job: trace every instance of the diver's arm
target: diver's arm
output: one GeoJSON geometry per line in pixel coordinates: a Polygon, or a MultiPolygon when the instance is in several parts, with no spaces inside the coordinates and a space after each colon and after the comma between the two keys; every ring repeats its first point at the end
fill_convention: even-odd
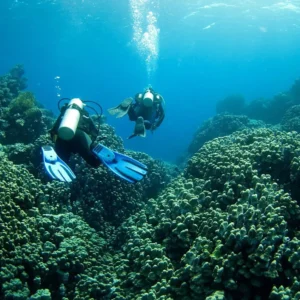
{"type": "Polygon", "coordinates": [[[66,104],[61,108],[60,113],[60,114],[54,124],[51,130],[52,131],[56,132],[57,134],[59,126],[66,110],[67,110],[68,106],[68,104],[66,104]]]}
{"type": "Polygon", "coordinates": [[[165,113],[164,113],[163,109],[159,112],[159,116],[158,119],[156,123],[156,127],[159,127],[163,121],[165,117],[165,113]]]}
{"type": "Polygon", "coordinates": [[[153,125],[152,126],[152,130],[154,130],[158,127],[160,126],[164,119],[165,115],[164,110],[162,104],[159,104],[158,111],[158,116],[155,121],[153,125]]]}
{"type": "Polygon", "coordinates": [[[92,137],[92,140],[96,139],[98,135],[99,131],[94,121],[89,114],[84,108],[81,112],[81,118],[78,127],[79,128],[85,132],[92,137]]]}
{"type": "Polygon", "coordinates": [[[58,129],[62,119],[62,114],[60,114],[56,120],[51,130],[49,130],[57,133],[58,129]]]}
{"type": "Polygon", "coordinates": [[[63,115],[63,113],[61,113],[56,120],[53,126],[48,132],[50,135],[51,140],[54,142],[55,142],[57,137],[58,131],[63,115]]]}
{"type": "Polygon", "coordinates": [[[99,132],[99,127],[98,129],[94,121],[90,118],[90,126],[91,134],[93,137],[97,137],[99,132]]]}

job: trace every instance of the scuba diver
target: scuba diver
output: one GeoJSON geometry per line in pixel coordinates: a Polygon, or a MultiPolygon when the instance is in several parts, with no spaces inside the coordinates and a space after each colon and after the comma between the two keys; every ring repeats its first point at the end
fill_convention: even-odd
{"type": "Polygon", "coordinates": [[[100,119],[102,115],[102,107],[98,104],[92,101],[83,101],[78,98],[68,99],[70,98],[63,98],[58,103],[60,114],[50,132],[51,138],[55,145],[55,150],[50,145],[42,146],[43,160],[46,171],[51,178],[66,182],[70,182],[76,178],[76,176],[67,164],[72,153],[77,153],[91,166],[97,168],[102,163],[119,177],[129,182],[134,183],[141,180],[147,173],[147,166],[132,158],[114,151],[95,141],[99,133],[100,125],[100,119]],[[86,106],[94,110],[98,116],[99,124],[98,129],[84,106],[86,106]],[[101,115],[92,107],[88,106],[87,103],[93,103],[99,106],[101,110],[101,115]],[[60,104],[64,100],[70,100],[70,101],[60,108],[60,104]]]}
{"type": "Polygon", "coordinates": [[[112,115],[116,115],[117,118],[120,118],[128,114],[130,121],[136,121],[135,126],[133,134],[128,137],[128,140],[136,136],[145,137],[146,135],[146,130],[151,130],[152,134],[155,129],[156,129],[160,126],[165,117],[164,106],[164,100],[162,96],[154,91],[152,87],[147,87],[143,93],[136,94],[134,103],[132,98],[126,98],[122,103],[115,107],[108,109],[108,112],[112,115]]]}

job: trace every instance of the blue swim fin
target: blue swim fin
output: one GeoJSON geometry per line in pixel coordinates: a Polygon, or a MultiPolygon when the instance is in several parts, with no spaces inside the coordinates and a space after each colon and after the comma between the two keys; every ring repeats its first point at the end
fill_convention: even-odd
{"type": "Polygon", "coordinates": [[[147,173],[147,166],[132,158],[123,154],[114,151],[106,147],[101,144],[99,144],[93,148],[93,152],[103,163],[105,165],[118,176],[123,179],[131,183],[135,183],[143,178],[147,173]]]}
{"type": "Polygon", "coordinates": [[[70,182],[76,178],[75,174],[73,172],[65,162],[61,159],[59,158],[52,146],[43,146],[42,149],[43,156],[43,160],[46,171],[52,179],[55,179],[64,182],[70,182]]]}

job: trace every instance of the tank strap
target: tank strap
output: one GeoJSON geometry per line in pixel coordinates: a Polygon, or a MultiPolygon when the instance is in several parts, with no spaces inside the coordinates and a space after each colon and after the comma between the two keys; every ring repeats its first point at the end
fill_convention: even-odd
{"type": "Polygon", "coordinates": [[[84,110],[80,108],[77,104],[74,103],[70,105],[69,104],[67,108],[70,108],[78,110],[81,115],[82,115],[83,111],[84,110]]]}

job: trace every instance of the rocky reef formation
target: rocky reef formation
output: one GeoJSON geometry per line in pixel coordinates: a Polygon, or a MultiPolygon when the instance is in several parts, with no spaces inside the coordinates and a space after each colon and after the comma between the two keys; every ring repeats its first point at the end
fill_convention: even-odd
{"type": "Polygon", "coordinates": [[[275,125],[276,124],[280,123],[285,113],[293,106],[300,104],[300,79],[297,79],[289,90],[278,94],[273,97],[269,99],[261,98],[255,99],[246,104],[243,95],[231,95],[219,101],[216,105],[216,111],[219,115],[219,113],[228,113],[238,115],[245,115],[252,119],[262,120],[263,122],[275,125]]]}
{"type": "Polygon", "coordinates": [[[184,174],[166,188],[158,198],[150,200],[145,208],[125,222],[120,230],[120,239],[123,239],[123,253],[118,256],[122,263],[115,270],[121,281],[119,292],[133,299],[288,299],[297,299],[300,295],[298,267],[299,263],[299,233],[300,209],[296,200],[300,200],[299,195],[299,167],[300,135],[265,129],[258,129],[251,131],[242,131],[225,138],[219,138],[205,144],[198,153],[191,158],[184,174]]]}
{"type": "Polygon", "coordinates": [[[26,144],[34,142],[40,135],[45,134],[50,127],[53,121],[53,114],[49,111],[43,108],[41,104],[37,102],[32,92],[23,91],[26,87],[27,80],[24,76],[24,70],[22,65],[17,65],[6,75],[0,77],[0,102],[1,106],[0,111],[0,143],[4,145],[19,143],[26,143],[26,144]]]}
{"type": "Polygon", "coordinates": [[[299,134],[300,130],[300,105],[295,105],[288,109],[284,115],[281,122],[282,128],[283,129],[287,131],[297,131],[299,134]]]}
{"type": "MultiPolygon", "coordinates": [[[[100,273],[106,273],[105,280],[100,281],[106,294],[106,283],[113,282],[113,270],[110,263],[111,259],[106,247],[107,243],[95,230],[91,228],[79,217],[69,212],[66,208],[71,205],[70,200],[71,190],[67,185],[55,182],[42,185],[40,181],[36,179],[23,167],[13,165],[2,153],[0,159],[0,191],[1,195],[0,208],[0,263],[1,267],[0,276],[0,299],[83,299],[80,293],[76,288],[94,281],[95,265],[102,266],[98,271],[97,276],[101,276],[100,273]]],[[[102,291],[98,291],[93,295],[101,295],[102,291]]]]}
{"type": "Polygon", "coordinates": [[[220,114],[205,121],[199,128],[194,135],[193,139],[188,148],[188,153],[193,154],[199,150],[204,144],[206,142],[215,138],[225,136],[237,131],[249,128],[256,128],[265,127],[266,125],[261,121],[249,119],[247,116],[242,115],[220,114]]]}
{"type": "Polygon", "coordinates": [[[245,98],[241,95],[237,94],[233,94],[217,102],[216,107],[216,113],[219,114],[224,114],[224,113],[232,115],[244,115],[246,111],[246,105],[245,98]]]}
{"type": "Polygon", "coordinates": [[[11,102],[13,98],[17,97],[20,91],[24,90],[27,86],[27,79],[23,76],[25,72],[24,69],[23,65],[17,65],[11,69],[8,74],[1,76],[0,77],[0,103],[1,108],[7,106],[11,102]]]}
{"type": "Polygon", "coordinates": [[[288,91],[280,93],[269,99],[259,98],[251,101],[247,103],[242,95],[238,94],[231,95],[217,102],[216,107],[217,115],[203,122],[196,132],[187,150],[187,154],[177,160],[185,161],[202,147],[204,143],[218,137],[222,137],[243,129],[258,128],[265,127],[289,131],[295,131],[299,132],[300,128],[298,115],[300,100],[300,79],[297,79],[288,91]]]}
{"type": "MultiPolygon", "coordinates": [[[[73,157],[70,164],[77,174],[76,182],[69,184],[50,182],[42,168],[40,146],[51,143],[47,131],[52,125],[55,117],[37,102],[32,93],[22,91],[26,86],[21,84],[24,72],[21,66],[17,66],[19,78],[12,80],[15,68],[7,75],[1,77],[1,87],[4,91],[2,101],[1,127],[0,168],[0,266],[0,299],[84,299],[108,297],[113,292],[117,277],[114,273],[113,257],[111,251],[112,245],[117,244],[114,233],[116,227],[132,214],[142,208],[149,198],[155,196],[170,182],[172,170],[161,161],[155,160],[143,153],[128,152],[126,153],[146,163],[149,169],[148,175],[143,182],[133,185],[123,182],[117,178],[106,168],[102,166],[97,169],[91,168],[77,156],[73,157]]],[[[122,140],[115,135],[113,128],[106,124],[102,124],[98,140],[117,151],[125,152],[122,140]]]]}
{"type": "MultiPolygon", "coordinates": [[[[105,167],[91,168],[76,155],[70,160],[70,166],[78,177],[72,184],[50,181],[42,170],[40,147],[50,142],[46,132],[54,119],[49,112],[43,109],[29,92],[22,91],[22,71],[17,67],[19,78],[11,90],[8,81],[16,78],[11,73],[0,78],[0,90],[5,85],[5,97],[0,98],[2,104],[0,121],[2,136],[0,154],[0,297],[5,300],[16,299],[73,299],[77,300],[104,299],[168,300],[173,299],[300,299],[300,226],[300,135],[295,132],[288,132],[265,128],[263,123],[254,122],[245,116],[219,115],[207,122],[195,137],[192,153],[197,152],[189,160],[184,171],[175,178],[176,168],[154,159],[146,154],[125,150],[122,141],[108,124],[101,124],[98,141],[115,150],[124,152],[148,165],[149,172],[143,181],[133,185],[120,180],[105,167]],[[32,109],[39,109],[38,117],[26,120],[26,114],[32,109]],[[27,122],[28,131],[22,131],[22,121],[27,122]],[[35,121],[40,127],[40,131],[34,132],[35,121]],[[14,124],[10,119],[21,120],[14,124]],[[13,132],[21,132],[20,137],[13,132]]],[[[282,126],[291,126],[289,121],[297,117],[298,107],[289,110],[282,126]]],[[[296,87],[292,92],[298,96],[296,87]]]]}
{"type": "MultiPolygon", "coordinates": [[[[123,218],[120,208],[129,205],[131,200],[125,186],[118,186],[125,191],[109,192],[110,182],[102,183],[102,191],[96,193],[82,186],[78,190],[89,194],[81,202],[88,201],[89,196],[97,201],[90,206],[91,216],[77,214],[72,211],[74,205],[72,191],[76,187],[57,182],[44,184],[29,173],[24,167],[15,165],[8,161],[4,152],[0,156],[0,188],[1,248],[0,295],[4,299],[79,299],[235,299],[239,297],[243,299],[297,299],[300,295],[298,268],[300,264],[300,238],[299,234],[300,208],[297,202],[300,198],[299,190],[300,172],[300,138],[299,134],[274,131],[267,128],[243,131],[206,143],[197,154],[191,158],[184,173],[169,185],[157,196],[138,206],[136,212],[126,210],[123,218]],[[97,230],[88,225],[85,219],[108,223],[108,216],[103,213],[107,196],[97,199],[97,193],[110,193],[111,204],[117,215],[114,226],[94,226],[97,230]]],[[[101,171],[102,176],[107,179],[107,175],[101,171]]],[[[94,181],[102,181],[97,176],[94,181]]]]}

